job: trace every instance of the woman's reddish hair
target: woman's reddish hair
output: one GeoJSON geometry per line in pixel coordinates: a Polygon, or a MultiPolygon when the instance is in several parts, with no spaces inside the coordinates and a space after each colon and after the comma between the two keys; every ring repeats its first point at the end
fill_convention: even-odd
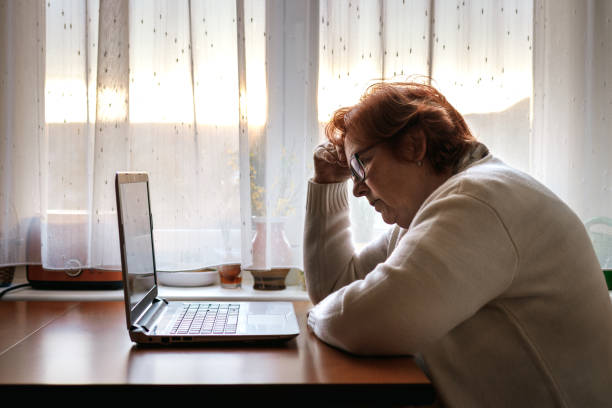
{"type": "Polygon", "coordinates": [[[386,140],[390,142],[394,151],[401,155],[406,152],[405,146],[414,147],[415,138],[420,134],[424,135],[426,142],[426,158],[438,174],[455,167],[460,159],[476,141],[463,117],[446,99],[443,95],[432,86],[415,82],[382,82],[369,86],[357,105],[341,108],[335,111],[325,130],[327,138],[335,145],[343,148],[345,139],[348,134],[354,142],[365,145],[369,145],[386,140]]]}

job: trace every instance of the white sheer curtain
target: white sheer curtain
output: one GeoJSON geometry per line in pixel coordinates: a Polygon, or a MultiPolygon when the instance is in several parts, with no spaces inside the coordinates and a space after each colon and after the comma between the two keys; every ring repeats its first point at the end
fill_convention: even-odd
{"type": "MultiPolygon", "coordinates": [[[[529,146],[531,131],[530,104],[533,86],[532,81],[533,3],[522,1],[490,1],[486,0],[452,1],[419,0],[411,1],[394,0],[338,2],[332,0],[321,2],[320,68],[319,101],[320,121],[325,122],[336,107],[355,103],[367,85],[379,79],[428,81],[427,77],[432,77],[432,84],[440,89],[457,109],[464,114],[474,133],[499,156],[518,168],[529,171],[529,146]]],[[[382,221],[365,201],[351,198],[354,238],[358,246],[368,241],[375,234],[386,228],[382,221]]]]}
{"type": "Polygon", "coordinates": [[[52,2],[47,3],[46,113],[47,143],[41,150],[49,155],[48,166],[43,170],[42,261],[45,268],[64,268],[80,264],[103,269],[117,269],[119,264],[114,187],[114,173],[121,170],[142,170],[150,173],[156,257],[159,268],[190,268],[240,258],[240,215],[238,167],[230,164],[239,162],[238,143],[238,105],[235,2],[216,4],[197,2],[191,7],[188,1],[110,1],[52,2]]]}
{"type": "Polygon", "coordinates": [[[578,2],[566,0],[555,2],[537,0],[535,8],[535,49],[533,123],[533,136],[531,146],[531,171],[570,205],[587,225],[602,267],[612,271],[612,150],[612,3],[605,0],[593,0],[578,2]]]}
{"type": "Polygon", "coordinates": [[[316,83],[317,2],[245,0],[233,1],[145,1],[97,0],[33,1],[22,2],[2,1],[3,40],[9,45],[2,53],[4,71],[2,86],[2,182],[0,190],[2,217],[0,264],[42,263],[46,269],[96,268],[117,270],[120,264],[114,188],[115,171],[140,170],[150,172],[156,258],[159,269],[182,269],[234,261],[250,264],[257,255],[261,266],[300,265],[306,159],[316,141],[315,103],[316,83]],[[264,256],[252,252],[256,223],[264,236],[257,248],[264,256]],[[280,231],[284,257],[274,257],[275,232],[280,231]],[[239,67],[244,67],[245,77],[239,81],[239,67]],[[239,117],[245,118],[241,129],[239,117]]]}
{"type": "MultiPolygon", "coordinates": [[[[532,174],[565,200],[585,222],[595,217],[612,219],[611,122],[612,114],[610,23],[612,7],[606,0],[573,1],[471,0],[390,0],[314,1],[248,0],[236,2],[200,1],[0,1],[2,74],[0,106],[0,265],[40,262],[52,269],[81,265],[115,269],[119,263],[112,177],[116,170],[145,170],[151,173],[156,245],[161,267],[187,267],[239,259],[247,262],[300,264],[305,180],[312,174],[311,149],[323,138],[321,128],[335,108],[355,102],[368,84],[379,79],[406,79],[418,74],[428,76],[466,117],[476,136],[508,163],[532,174]],[[278,257],[274,235],[278,225],[284,230],[289,256],[278,257]],[[250,244],[257,231],[264,237],[262,246],[250,244]]],[[[365,202],[351,200],[354,238],[359,247],[387,227],[365,202]]]]}
{"type": "Polygon", "coordinates": [[[24,2],[2,1],[0,5],[0,202],[0,266],[20,264],[28,261],[40,263],[40,185],[39,146],[44,134],[44,85],[45,11],[43,2],[24,2]]]}
{"type": "MultiPolygon", "coordinates": [[[[609,1],[561,2],[506,0],[484,0],[456,1],[420,0],[410,1],[394,0],[338,2],[331,0],[321,2],[319,117],[323,123],[337,107],[354,103],[368,84],[378,79],[404,80],[414,75],[431,76],[433,85],[439,88],[465,117],[477,138],[487,144],[493,153],[511,165],[534,175],[568,203],[585,222],[594,217],[612,217],[612,171],[609,158],[612,153],[611,120],[612,81],[610,36],[612,9],[609,1]]],[[[386,226],[365,202],[351,198],[355,242],[361,245],[386,226]]]]}

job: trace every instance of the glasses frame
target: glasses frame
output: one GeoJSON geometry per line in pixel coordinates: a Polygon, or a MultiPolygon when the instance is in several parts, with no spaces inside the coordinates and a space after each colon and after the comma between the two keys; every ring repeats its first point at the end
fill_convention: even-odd
{"type": "Polygon", "coordinates": [[[359,184],[365,181],[366,175],[365,166],[359,157],[361,155],[373,148],[379,144],[383,143],[385,141],[381,141],[370,146],[364,149],[359,152],[352,154],[349,162],[349,166],[351,170],[352,176],[351,176],[354,184],[359,184]]]}
{"type": "Polygon", "coordinates": [[[359,158],[359,153],[356,153],[351,156],[350,162],[350,166],[352,176],[351,176],[354,184],[359,184],[365,180],[365,168],[363,162],[359,158]]]}

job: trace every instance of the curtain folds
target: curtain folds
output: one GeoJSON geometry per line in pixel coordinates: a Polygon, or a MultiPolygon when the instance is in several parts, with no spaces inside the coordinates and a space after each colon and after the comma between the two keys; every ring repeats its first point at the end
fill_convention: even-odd
{"type": "Polygon", "coordinates": [[[41,146],[44,142],[44,130],[45,20],[44,2],[24,2],[2,1],[0,5],[0,98],[0,266],[22,264],[28,261],[40,264],[40,236],[41,195],[40,172],[45,160],[41,153],[41,146]]]}
{"type": "MultiPolygon", "coordinates": [[[[149,171],[157,262],[160,269],[182,269],[234,261],[261,266],[301,265],[303,213],[306,181],[312,173],[312,150],[323,138],[322,127],[336,108],[355,103],[367,85],[379,79],[432,81],[466,117],[477,138],[508,163],[535,176],[565,200],[585,222],[596,217],[612,218],[611,120],[612,81],[610,36],[612,9],[605,0],[547,2],[510,0],[441,1],[437,0],[308,0],[242,0],[223,2],[212,0],[104,0],[22,1],[0,0],[0,266],[39,262],[49,269],[89,267],[119,269],[119,256],[114,187],[115,171],[149,171]]],[[[358,248],[388,227],[365,201],[351,198],[353,238],[358,248]]]]}
{"type": "Polygon", "coordinates": [[[314,110],[316,90],[316,59],[317,2],[245,0],[235,2],[201,1],[125,1],[121,0],[33,1],[21,2],[2,1],[3,62],[2,103],[2,158],[0,264],[42,263],[46,269],[118,269],[120,264],[113,175],[118,171],[146,171],[150,173],[156,259],[159,269],[184,269],[237,261],[258,266],[301,266],[302,211],[307,173],[306,163],[317,140],[314,110]],[[283,257],[275,256],[276,234],[282,237],[283,257]],[[241,8],[242,39],[238,37],[239,19],[237,5],[241,8]],[[256,230],[260,232],[256,254],[252,253],[256,230]],[[237,68],[244,66],[242,89],[237,68]],[[241,61],[238,52],[239,40],[244,43],[241,61]],[[241,133],[239,114],[245,118],[241,133]]]}
{"type": "MultiPolygon", "coordinates": [[[[512,165],[525,171],[529,171],[531,124],[533,37],[533,2],[473,0],[469,1],[394,0],[337,2],[332,0],[321,0],[321,20],[319,106],[319,119],[325,123],[336,108],[355,103],[367,85],[380,78],[402,81],[408,79],[431,83],[443,92],[449,100],[465,117],[476,137],[486,143],[494,153],[512,165]]],[[[355,240],[362,245],[387,227],[366,201],[350,197],[351,213],[355,240]]]]}

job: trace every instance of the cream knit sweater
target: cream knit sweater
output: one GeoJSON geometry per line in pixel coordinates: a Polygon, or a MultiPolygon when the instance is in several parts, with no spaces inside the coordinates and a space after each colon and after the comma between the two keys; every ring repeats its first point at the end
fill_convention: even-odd
{"type": "Polygon", "coordinates": [[[421,357],[443,404],[453,407],[612,407],[612,304],[598,263],[583,224],[561,200],[530,176],[511,168],[485,152],[478,157],[473,157],[425,201],[407,230],[395,227],[356,254],[351,241],[346,183],[330,184],[309,183],[305,226],[304,261],[308,293],[315,306],[309,314],[308,325],[321,340],[352,353],[370,355],[413,354],[421,357]]]}

